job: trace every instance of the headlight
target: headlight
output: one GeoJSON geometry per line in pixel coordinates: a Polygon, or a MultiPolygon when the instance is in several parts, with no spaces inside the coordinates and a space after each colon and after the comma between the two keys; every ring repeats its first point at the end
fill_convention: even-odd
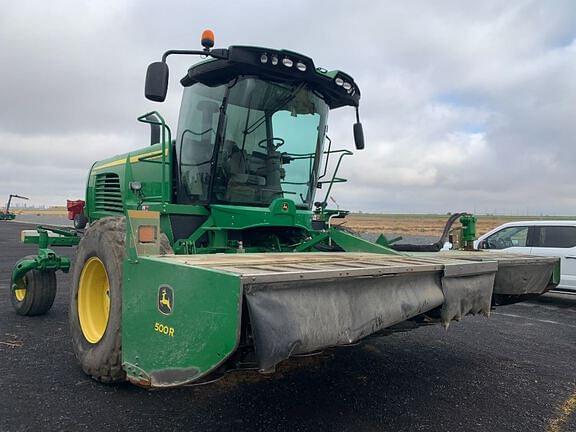
{"type": "Polygon", "coordinates": [[[305,72],[307,68],[305,64],[300,62],[298,62],[297,65],[297,69],[302,72],[305,72]]]}
{"type": "Polygon", "coordinates": [[[293,61],[289,58],[285,57],[287,58],[283,58],[282,62],[284,66],[288,67],[292,67],[293,65],[293,61]]]}
{"type": "Polygon", "coordinates": [[[344,82],[343,84],[343,88],[348,91],[349,90],[353,87],[352,86],[349,82],[344,82]]]}
{"type": "Polygon", "coordinates": [[[345,83],[344,82],[342,78],[338,77],[335,80],[336,85],[341,86],[345,83]]]}
{"type": "Polygon", "coordinates": [[[266,63],[268,62],[268,57],[266,53],[265,53],[261,55],[260,59],[261,63],[265,64],[266,63]]]}
{"type": "Polygon", "coordinates": [[[278,63],[278,57],[274,55],[271,58],[271,64],[273,65],[277,65],[278,63]]]}

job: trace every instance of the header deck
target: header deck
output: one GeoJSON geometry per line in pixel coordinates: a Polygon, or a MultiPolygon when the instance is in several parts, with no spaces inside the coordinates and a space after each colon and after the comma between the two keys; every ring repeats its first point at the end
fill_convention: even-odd
{"type": "Polygon", "coordinates": [[[330,253],[315,252],[311,253],[261,253],[239,254],[181,255],[166,255],[159,258],[181,264],[239,275],[244,283],[259,283],[332,278],[373,277],[413,273],[436,272],[447,277],[472,275],[495,272],[497,268],[497,261],[473,262],[446,257],[415,257],[366,253],[330,253]]]}

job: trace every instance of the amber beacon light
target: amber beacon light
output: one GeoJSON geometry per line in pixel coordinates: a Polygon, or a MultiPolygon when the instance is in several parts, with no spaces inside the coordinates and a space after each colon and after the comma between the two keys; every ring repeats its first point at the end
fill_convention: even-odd
{"type": "Polygon", "coordinates": [[[213,31],[209,29],[207,29],[203,31],[201,38],[201,43],[205,50],[207,50],[211,49],[214,45],[214,40],[215,40],[213,31]]]}

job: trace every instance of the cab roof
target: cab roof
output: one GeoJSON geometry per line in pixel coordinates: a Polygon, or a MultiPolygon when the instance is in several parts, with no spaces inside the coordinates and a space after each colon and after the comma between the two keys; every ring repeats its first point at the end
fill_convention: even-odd
{"type": "Polygon", "coordinates": [[[292,51],[250,46],[231,46],[227,49],[219,50],[220,58],[213,58],[198,63],[192,66],[181,80],[181,84],[186,87],[198,82],[208,86],[215,86],[224,84],[241,75],[257,76],[262,79],[267,80],[286,82],[306,82],[315,90],[324,96],[325,101],[331,109],[346,106],[358,107],[360,98],[360,90],[352,77],[339,70],[330,71],[316,66],[311,58],[292,51]]]}

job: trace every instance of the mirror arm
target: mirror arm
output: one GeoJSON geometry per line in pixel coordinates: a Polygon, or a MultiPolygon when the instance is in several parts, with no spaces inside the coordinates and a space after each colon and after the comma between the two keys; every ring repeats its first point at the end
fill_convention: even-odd
{"type": "Polygon", "coordinates": [[[167,94],[169,77],[169,69],[166,61],[168,56],[175,54],[178,55],[198,55],[206,57],[212,57],[218,59],[228,59],[228,49],[217,49],[211,50],[207,48],[203,50],[167,50],[162,56],[161,61],[152,63],[148,66],[145,83],[145,97],[155,102],[164,102],[167,94]]]}
{"type": "Polygon", "coordinates": [[[218,59],[228,59],[228,49],[214,49],[212,50],[169,50],[164,53],[161,61],[165,63],[168,56],[173,55],[200,55],[212,57],[218,59]]]}

